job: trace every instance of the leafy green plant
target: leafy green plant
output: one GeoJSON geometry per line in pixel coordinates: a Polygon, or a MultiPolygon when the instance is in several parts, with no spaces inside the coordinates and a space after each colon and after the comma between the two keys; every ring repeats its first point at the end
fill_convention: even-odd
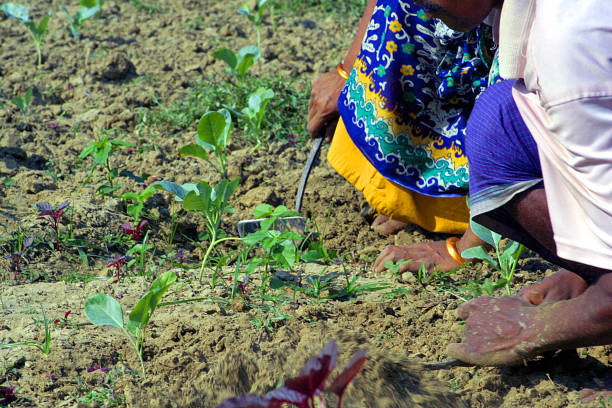
{"type": "Polygon", "coordinates": [[[33,88],[31,86],[25,93],[23,97],[15,96],[10,100],[22,113],[24,118],[27,122],[27,114],[28,108],[31,102],[33,88]]]}
{"type": "Polygon", "coordinates": [[[149,256],[147,262],[147,252],[155,248],[153,245],[147,243],[148,237],[148,231],[144,237],[143,242],[135,244],[126,252],[126,255],[134,258],[127,262],[128,268],[136,265],[140,275],[142,276],[147,274],[147,264],[152,261],[155,251],[149,256]]]}
{"type": "Polygon", "coordinates": [[[111,155],[121,147],[128,146],[133,147],[133,144],[124,141],[117,138],[109,140],[110,136],[108,132],[104,132],[104,135],[100,137],[97,141],[91,143],[80,153],[79,158],[83,159],[91,155],[95,163],[91,167],[90,172],[83,185],[88,184],[97,168],[102,168],[106,170],[106,183],[102,184],[97,187],[97,192],[101,195],[112,195],[112,193],[121,187],[121,184],[114,185],[114,179],[119,175],[119,168],[113,168],[111,162],[111,155]]]}
{"type": "Polygon", "coordinates": [[[247,125],[247,129],[250,138],[254,138],[257,146],[258,146],[262,143],[261,128],[266,108],[270,100],[274,97],[274,93],[271,89],[265,88],[258,88],[255,92],[250,95],[248,101],[248,106],[242,109],[241,116],[245,121],[247,125]]]}
{"type": "Polygon", "coordinates": [[[251,66],[259,59],[261,55],[260,48],[254,45],[250,45],[241,48],[237,53],[227,48],[222,48],[212,53],[213,57],[220,59],[226,62],[228,66],[227,71],[231,74],[242,80],[251,66]]]}
{"type": "Polygon", "coordinates": [[[73,17],[63,5],[61,8],[66,14],[70,24],[68,27],[70,34],[73,38],[80,39],[80,35],[79,31],[83,23],[88,19],[100,12],[103,1],[99,0],[81,0],[80,3],[81,7],[73,17]]]}
{"type": "Polygon", "coordinates": [[[42,19],[38,25],[34,22],[30,20],[28,10],[25,6],[15,3],[4,3],[0,8],[9,18],[14,18],[20,20],[27,28],[34,41],[38,59],[38,66],[40,67],[42,63],[41,43],[51,16],[51,11],[42,19]]]}
{"type": "Polygon", "coordinates": [[[255,218],[262,219],[259,230],[253,233],[250,233],[243,238],[241,242],[250,247],[260,246],[263,252],[263,256],[254,258],[252,262],[257,262],[264,265],[264,275],[262,287],[265,288],[267,280],[269,276],[269,269],[271,265],[278,265],[289,270],[293,270],[296,264],[300,261],[301,248],[304,237],[292,231],[281,228],[279,224],[279,220],[285,217],[295,216],[299,214],[282,205],[275,208],[268,204],[261,204],[254,209],[253,213],[255,218]]]}
{"type": "Polygon", "coordinates": [[[509,241],[506,246],[502,249],[500,243],[502,236],[490,230],[490,235],[492,240],[492,244],[496,252],[497,260],[492,258],[482,246],[475,247],[464,250],[460,255],[465,258],[476,258],[484,261],[500,272],[501,278],[497,284],[491,283],[484,289],[488,292],[493,290],[497,287],[505,286],[507,295],[511,295],[511,291],[510,286],[512,282],[519,257],[525,246],[515,241],[509,241]]]}
{"type": "Polygon", "coordinates": [[[44,327],[45,329],[45,338],[44,342],[41,342],[33,340],[28,340],[24,341],[5,344],[0,344],[0,349],[5,349],[22,346],[27,346],[34,347],[38,349],[45,354],[50,354],[51,340],[51,334],[45,310],[43,305],[39,302],[40,307],[43,318],[44,327]]]}
{"type": "MultiPolygon", "coordinates": [[[[260,51],[262,47],[261,38],[261,29],[262,27],[264,14],[268,5],[268,0],[258,0],[253,11],[246,2],[237,12],[246,16],[251,22],[255,24],[257,37],[257,44],[260,51]]],[[[272,4],[270,7],[272,14],[274,6],[272,4]]]]}
{"type": "Polygon", "coordinates": [[[184,209],[188,211],[192,211],[199,215],[206,225],[207,231],[205,238],[209,243],[203,259],[200,274],[200,280],[202,279],[205,268],[207,266],[212,250],[219,244],[225,241],[234,240],[240,240],[240,238],[234,237],[227,237],[227,235],[220,227],[221,221],[224,214],[231,213],[235,211],[228,201],[238,186],[239,178],[229,181],[222,178],[215,187],[211,187],[207,182],[201,181],[196,184],[186,184],[181,186],[175,183],[167,181],[156,182],[152,185],[158,188],[167,191],[175,195],[175,199],[181,202],[184,209]]]}
{"type": "Polygon", "coordinates": [[[413,261],[411,259],[407,260],[401,259],[395,262],[390,261],[386,263],[385,264],[385,268],[393,273],[394,277],[400,275],[400,271],[403,266],[404,265],[413,261]]]}
{"type": "Polygon", "coordinates": [[[163,296],[176,281],[176,274],[172,271],[168,271],[154,280],[150,288],[141,298],[129,315],[127,324],[124,324],[124,316],[122,307],[117,300],[107,294],[97,293],[88,297],[85,304],[85,312],[88,318],[94,325],[99,326],[107,325],[121,329],[137,353],[141,364],[142,374],[143,378],[147,376],[142,355],[144,337],[146,332],[146,327],[153,313],[159,304],[163,296]]]}
{"type": "Polygon", "coordinates": [[[144,202],[156,193],[157,189],[149,185],[146,189],[139,193],[127,192],[119,196],[118,198],[132,201],[135,203],[126,205],[126,212],[134,218],[135,222],[139,222],[142,211],[144,207],[144,202]]]}
{"type": "Polygon", "coordinates": [[[202,116],[198,124],[197,133],[195,137],[197,144],[190,144],[182,147],[178,150],[182,157],[189,156],[201,158],[209,163],[220,173],[223,178],[227,178],[227,163],[226,148],[232,128],[232,122],[230,113],[224,109],[208,112],[202,116]],[[210,160],[207,151],[214,152],[218,162],[218,166],[210,160]]]}
{"type": "Polygon", "coordinates": [[[359,277],[358,273],[349,269],[342,262],[343,273],[345,280],[345,286],[337,293],[332,296],[332,298],[339,299],[352,299],[356,297],[360,294],[384,290],[389,288],[391,284],[385,283],[374,283],[364,284],[358,283],[359,277]]]}

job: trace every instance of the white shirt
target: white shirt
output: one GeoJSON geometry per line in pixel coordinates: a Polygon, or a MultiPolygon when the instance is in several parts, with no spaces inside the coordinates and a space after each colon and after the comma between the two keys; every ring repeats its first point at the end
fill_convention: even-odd
{"type": "Polygon", "coordinates": [[[520,78],[513,92],[519,111],[538,145],[547,199],[558,255],[563,258],[607,269],[612,269],[612,0],[582,0],[578,2],[566,0],[505,0],[500,19],[500,72],[503,78],[520,78]]]}

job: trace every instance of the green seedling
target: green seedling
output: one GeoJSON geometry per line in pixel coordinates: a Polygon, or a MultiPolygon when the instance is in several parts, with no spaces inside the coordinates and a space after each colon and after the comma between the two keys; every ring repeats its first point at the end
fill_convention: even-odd
{"type": "Polygon", "coordinates": [[[66,14],[70,24],[68,27],[71,37],[78,39],[80,39],[80,35],[79,31],[83,23],[88,19],[99,13],[102,5],[102,0],[84,0],[80,2],[81,7],[79,11],[73,16],[69,13],[67,9],[63,6],[61,8],[66,14]]]}
{"type": "Polygon", "coordinates": [[[38,349],[46,355],[50,354],[51,338],[51,334],[45,310],[41,302],[39,302],[40,307],[43,318],[43,320],[45,331],[45,338],[44,342],[42,342],[31,340],[24,341],[5,344],[0,344],[0,349],[7,349],[22,346],[27,346],[34,347],[38,349]]]}
{"type": "Polygon", "coordinates": [[[147,252],[155,248],[154,245],[147,244],[149,231],[145,235],[142,243],[134,244],[126,253],[126,255],[134,258],[127,262],[128,269],[129,268],[135,265],[139,272],[140,276],[146,275],[147,268],[147,264],[152,261],[155,251],[153,251],[149,257],[147,263],[147,252]]]}
{"type": "Polygon", "coordinates": [[[118,139],[109,140],[109,134],[105,133],[98,141],[92,142],[80,153],[79,158],[83,159],[89,156],[92,156],[94,163],[91,168],[88,176],[83,183],[84,186],[89,183],[96,169],[101,168],[105,169],[107,174],[107,183],[99,185],[96,191],[101,195],[113,195],[111,194],[122,186],[120,184],[114,185],[114,179],[119,175],[119,168],[113,168],[111,162],[111,155],[121,147],[127,146],[134,147],[131,143],[118,139]]]}
{"type": "Polygon", "coordinates": [[[230,113],[225,109],[205,113],[200,120],[197,129],[197,134],[195,137],[197,144],[189,144],[179,149],[180,156],[189,156],[201,158],[209,163],[220,173],[223,178],[227,178],[227,163],[226,148],[232,128],[232,122],[230,113]],[[218,166],[210,160],[207,151],[214,152],[218,162],[218,166]]]}
{"type": "Polygon", "coordinates": [[[262,287],[266,288],[266,283],[269,276],[269,268],[273,265],[278,265],[284,268],[292,271],[300,259],[302,246],[304,240],[303,236],[292,231],[287,230],[281,231],[278,227],[279,221],[283,218],[295,216],[299,214],[282,205],[275,208],[268,204],[260,204],[254,211],[254,217],[258,219],[262,219],[259,230],[253,233],[246,235],[242,240],[245,245],[252,247],[259,246],[263,251],[263,257],[253,259],[265,266],[264,275],[262,287]]]}
{"type": "Polygon", "coordinates": [[[126,207],[126,212],[134,218],[135,222],[139,222],[142,211],[144,207],[144,202],[156,193],[157,189],[149,185],[146,189],[139,193],[129,192],[123,194],[119,196],[120,199],[124,199],[129,200],[134,202],[134,204],[128,204],[126,207]]]}
{"type": "MultiPolygon", "coordinates": [[[[265,11],[268,5],[268,0],[258,0],[255,9],[251,10],[247,2],[238,11],[238,13],[246,16],[251,22],[255,24],[257,37],[257,44],[260,51],[262,47],[261,38],[261,28],[263,23],[263,19],[265,11]]],[[[270,5],[271,13],[273,13],[273,5],[270,5]]],[[[261,68],[261,59],[260,61],[260,70],[261,68]]]]}
{"type": "Polygon", "coordinates": [[[29,19],[28,9],[22,5],[14,3],[5,3],[0,8],[9,18],[14,18],[20,20],[27,28],[34,41],[38,59],[38,66],[40,67],[42,63],[41,43],[51,16],[51,11],[42,19],[38,25],[29,19]]]}
{"type": "Polygon", "coordinates": [[[269,102],[274,96],[274,92],[270,89],[261,87],[249,96],[248,102],[248,106],[242,109],[241,116],[245,121],[247,126],[247,129],[255,140],[257,147],[262,143],[261,132],[261,128],[266,108],[269,102]]]}
{"type": "Polygon", "coordinates": [[[32,94],[32,87],[30,87],[25,93],[23,97],[15,96],[10,100],[22,113],[25,121],[27,121],[27,114],[28,108],[31,102],[32,94]]]}
{"type": "Polygon", "coordinates": [[[390,261],[386,263],[385,264],[385,268],[393,273],[394,276],[398,276],[400,275],[400,271],[404,265],[408,264],[409,263],[413,261],[411,259],[407,260],[402,259],[395,262],[390,261]]]}
{"type": "Polygon", "coordinates": [[[156,182],[152,185],[158,188],[167,191],[175,195],[175,199],[182,203],[183,208],[188,211],[192,211],[199,215],[205,223],[207,230],[206,240],[210,243],[206,249],[200,272],[200,280],[202,279],[204,271],[212,251],[217,245],[225,241],[234,240],[240,240],[240,238],[234,237],[227,237],[226,233],[220,227],[221,221],[224,214],[231,213],[235,211],[229,202],[229,199],[236,189],[238,185],[239,179],[237,178],[230,182],[225,179],[220,180],[215,187],[211,187],[207,182],[203,181],[196,184],[186,184],[182,186],[172,182],[166,181],[156,182]]]}
{"type": "Polygon", "coordinates": [[[212,53],[213,57],[220,59],[226,62],[228,66],[227,71],[231,74],[242,80],[251,66],[259,59],[261,55],[260,48],[256,46],[250,45],[242,48],[236,53],[230,49],[222,48],[212,53]]]}
{"type": "Polygon", "coordinates": [[[99,326],[107,325],[121,329],[137,353],[141,364],[142,374],[143,378],[147,377],[142,356],[144,335],[145,335],[146,327],[154,311],[160,303],[162,297],[176,281],[176,274],[172,271],[168,271],[154,280],[150,288],[141,298],[129,315],[127,324],[124,324],[124,316],[122,307],[117,300],[107,294],[97,293],[88,298],[85,305],[85,312],[88,318],[94,325],[99,326]]]}
{"type": "MultiPolygon", "coordinates": [[[[476,258],[484,261],[500,272],[501,278],[499,284],[488,285],[485,291],[493,290],[497,286],[505,286],[507,295],[511,295],[511,291],[510,286],[512,282],[519,257],[525,246],[515,241],[510,241],[502,250],[500,243],[502,236],[492,231],[489,231],[492,244],[496,252],[497,260],[492,258],[482,246],[475,247],[464,250],[460,255],[465,258],[476,258]]],[[[488,242],[488,239],[482,238],[488,242]]],[[[478,235],[482,237],[483,234],[478,235]]]]}

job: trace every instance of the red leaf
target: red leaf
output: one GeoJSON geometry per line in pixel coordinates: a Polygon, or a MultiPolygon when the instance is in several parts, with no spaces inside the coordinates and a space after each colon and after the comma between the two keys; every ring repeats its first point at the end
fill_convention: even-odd
{"type": "Polygon", "coordinates": [[[365,363],[367,351],[366,349],[361,349],[354,354],[351,360],[340,375],[338,375],[328,389],[330,391],[336,394],[341,399],[346,389],[350,383],[357,375],[365,363]]]}
{"type": "Polygon", "coordinates": [[[285,386],[282,386],[266,394],[266,398],[270,399],[273,403],[278,403],[279,407],[283,403],[293,404],[299,408],[308,408],[307,401],[308,403],[308,396],[298,391],[289,388],[285,386]]]}
{"type": "Polygon", "coordinates": [[[256,394],[247,394],[240,396],[236,397],[227,399],[222,402],[215,408],[275,408],[279,405],[271,405],[271,401],[267,398],[256,394]]]}
{"type": "Polygon", "coordinates": [[[287,380],[284,385],[287,388],[300,392],[310,398],[317,394],[324,389],[327,378],[337,363],[338,345],[331,339],[319,354],[309,360],[302,368],[298,376],[287,380]]]}

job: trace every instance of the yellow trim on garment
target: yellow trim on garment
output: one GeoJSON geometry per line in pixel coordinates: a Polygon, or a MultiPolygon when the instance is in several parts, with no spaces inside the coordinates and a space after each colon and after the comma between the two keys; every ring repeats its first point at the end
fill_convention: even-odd
{"type": "Polygon", "coordinates": [[[404,188],[384,178],[362,154],[354,144],[347,132],[342,120],[340,119],[327,155],[327,159],[334,169],[364,194],[367,201],[377,212],[393,219],[412,224],[416,224],[429,231],[443,233],[462,234],[467,229],[469,220],[469,212],[465,197],[441,198],[425,196],[404,188]]]}

